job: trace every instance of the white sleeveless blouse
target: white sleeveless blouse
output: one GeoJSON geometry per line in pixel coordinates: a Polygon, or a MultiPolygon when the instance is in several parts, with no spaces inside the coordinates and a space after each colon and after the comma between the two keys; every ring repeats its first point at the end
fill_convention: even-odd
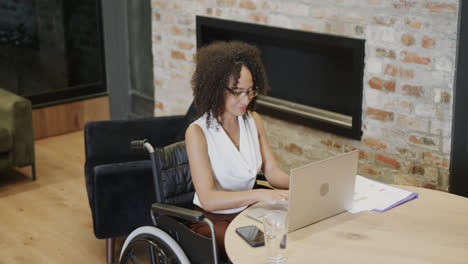
{"type": "MultiPolygon", "coordinates": [[[[257,173],[261,170],[262,160],[259,143],[258,132],[253,118],[249,113],[244,121],[243,116],[238,116],[238,120],[240,131],[239,151],[235,146],[227,134],[215,118],[211,118],[210,126],[208,129],[206,123],[207,113],[191,124],[197,124],[204,132],[208,148],[208,154],[216,189],[226,191],[243,191],[252,189],[254,185],[257,173]]],[[[212,213],[229,214],[239,212],[245,209],[247,206],[237,208],[215,211],[212,213]]],[[[201,204],[196,193],[192,203],[202,208],[201,204]]]]}

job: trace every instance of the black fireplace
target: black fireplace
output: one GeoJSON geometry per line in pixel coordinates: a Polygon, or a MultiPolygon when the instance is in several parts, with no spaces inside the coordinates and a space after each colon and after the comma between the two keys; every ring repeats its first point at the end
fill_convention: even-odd
{"type": "Polygon", "coordinates": [[[258,112],[355,139],[361,139],[362,90],[364,63],[364,40],[299,31],[246,23],[197,16],[197,48],[217,40],[231,41],[235,40],[247,42],[258,47],[262,52],[262,57],[268,77],[271,89],[268,96],[261,96],[257,101],[257,108],[258,112]]]}

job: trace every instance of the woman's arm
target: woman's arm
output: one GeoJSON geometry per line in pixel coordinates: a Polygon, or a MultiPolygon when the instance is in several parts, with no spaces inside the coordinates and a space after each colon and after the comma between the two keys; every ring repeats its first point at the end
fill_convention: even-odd
{"type": "Polygon", "coordinates": [[[205,211],[215,211],[236,208],[254,203],[260,201],[265,201],[271,203],[288,198],[288,191],[280,190],[271,190],[261,189],[233,192],[215,190],[214,177],[211,170],[206,139],[203,131],[198,125],[194,124],[187,129],[185,137],[186,141],[186,146],[190,167],[192,179],[197,194],[202,206],[205,211]]]}
{"type": "Polygon", "coordinates": [[[262,156],[263,163],[262,166],[262,170],[267,180],[274,188],[285,189],[289,189],[289,175],[282,171],[277,164],[273,153],[271,150],[262,121],[260,117],[257,112],[251,112],[252,115],[255,121],[255,122],[259,136],[260,149],[262,156]]]}

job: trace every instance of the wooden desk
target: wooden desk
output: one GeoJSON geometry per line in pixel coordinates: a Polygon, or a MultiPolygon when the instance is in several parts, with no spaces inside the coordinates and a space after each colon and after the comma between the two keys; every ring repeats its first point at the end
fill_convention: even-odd
{"type": "MultiPolygon", "coordinates": [[[[458,196],[443,192],[420,188],[401,186],[405,189],[419,193],[418,198],[383,213],[379,213],[371,211],[354,214],[346,212],[298,230],[288,234],[288,259],[287,263],[375,263],[379,264],[388,263],[468,263],[468,198],[458,196]]],[[[262,224],[245,216],[245,210],[228,227],[225,238],[225,245],[229,256],[233,263],[265,263],[265,247],[252,248],[235,233],[235,228],[254,224],[263,230],[262,224]]]]}

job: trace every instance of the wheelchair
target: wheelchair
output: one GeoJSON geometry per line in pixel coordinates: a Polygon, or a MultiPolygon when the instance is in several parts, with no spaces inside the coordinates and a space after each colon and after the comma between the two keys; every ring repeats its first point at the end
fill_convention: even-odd
{"type": "Polygon", "coordinates": [[[152,163],[153,182],[156,197],[156,201],[150,209],[151,218],[154,226],[145,226],[135,229],[126,239],[123,245],[120,256],[120,263],[182,263],[223,263],[219,255],[215,235],[215,230],[211,221],[200,212],[193,210],[194,187],[191,178],[190,170],[184,140],[155,150],[147,140],[135,140],[131,142],[132,149],[144,149],[149,153],[152,163]],[[211,238],[204,237],[190,230],[187,225],[192,221],[204,221],[211,229],[211,238]]]}
{"type": "MultiPolygon", "coordinates": [[[[120,259],[120,264],[133,263],[178,263],[182,264],[189,263],[230,263],[229,260],[221,259],[217,246],[214,225],[203,213],[193,209],[193,198],[195,192],[191,177],[189,164],[184,140],[155,150],[147,140],[135,140],[130,143],[133,149],[145,149],[150,155],[152,166],[153,181],[156,198],[156,203],[152,204],[149,212],[154,226],[145,226],[135,229],[126,239],[121,250],[120,259]],[[211,237],[207,238],[189,229],[188,224],[193,221],[202,221],[208,225],[211,231],[211,237]]],[[[257,183],[266,179],[262,174],[258,174],[254,189],[261,188],[269,189],[271,187],[257,183]]]]}

